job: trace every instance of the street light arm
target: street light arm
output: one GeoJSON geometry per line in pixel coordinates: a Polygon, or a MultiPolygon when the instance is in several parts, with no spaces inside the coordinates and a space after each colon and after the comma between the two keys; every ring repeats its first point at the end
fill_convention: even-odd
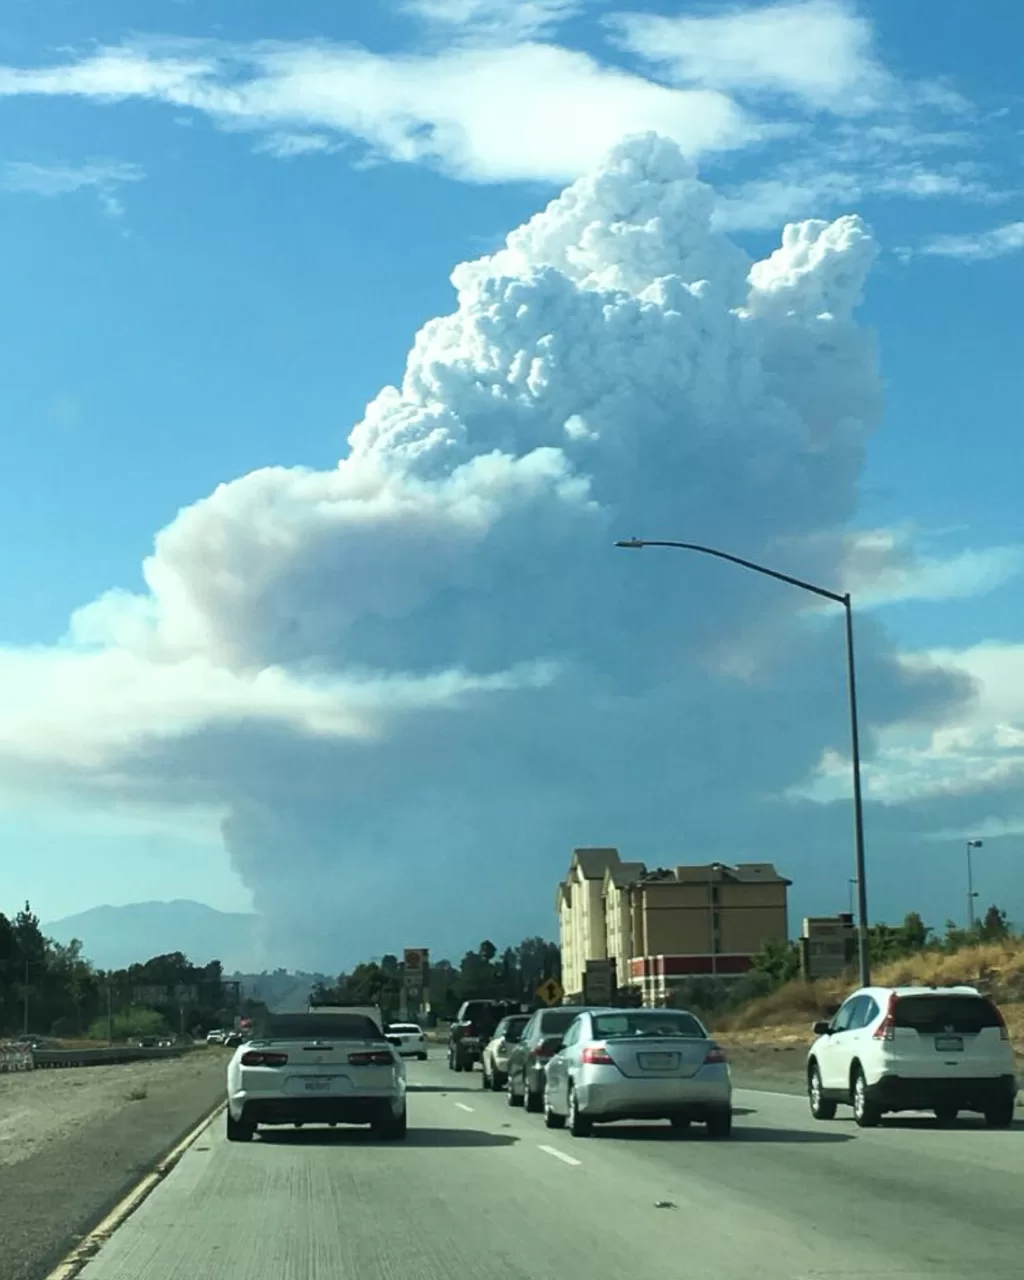
{"type": "Polygon", "coordinates": [[[616,547],[630,549],[640,549],[646,547],[671,547],[695,552],[730,562],[760,574],[789,584],[848,607],[849,603],[849,596],[840,594],[729,553],[704,545],[668,540],[653,540],[628,539],[616,541],[616,547]]]}

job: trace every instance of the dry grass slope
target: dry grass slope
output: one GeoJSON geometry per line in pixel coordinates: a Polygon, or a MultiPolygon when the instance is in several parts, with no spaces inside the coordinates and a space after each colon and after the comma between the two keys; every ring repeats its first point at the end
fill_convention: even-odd
{"type": "MultiPolygon", "coordinates": [[[[879,985],[972,985],[992,996],[1000,1005],[1019,1053],[1024,1047],[1024,938],[970,947],[951,953],[926,951],[876,967],[871,979],[879,985]]],[[[791,1042],[810,1039],[810,1024],[830,1005],[838,1003],[856,984],[856,977],[811,983],[791,982],[770,995],[754,1001],[734,1015],[720,1019],[715,1028],[737,1043],[791,1042]]]]}

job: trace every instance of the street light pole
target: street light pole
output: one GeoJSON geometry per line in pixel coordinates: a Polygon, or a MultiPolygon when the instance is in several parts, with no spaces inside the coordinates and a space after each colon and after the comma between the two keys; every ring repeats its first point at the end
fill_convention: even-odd
{"type": "Polygon", "coordinates": [[[968,929],[973,931],[975,924],[975,911],[974,904],[976,896],[973,885],[972,850],[983,847],[983,841],[979,839],[967,839],[966,844],[967,876],[967,907],[968,929]]]}
{"type": "Polygon", "coordinates": [[[783,582],[842,605],[845,612],[845,629],[852,760],[855,850],[858,916],[858,961],[860,986],[870,986],[870,964],[860,751],[852,613],[852,601],[849,593],[837,593],[754,562],[708,546],[671,540],[648,540],[634,538],[616,541],[616,548],[641,549],[647,547],[666,547],[690,551],[727,561],[757,573],[783,582]]]}

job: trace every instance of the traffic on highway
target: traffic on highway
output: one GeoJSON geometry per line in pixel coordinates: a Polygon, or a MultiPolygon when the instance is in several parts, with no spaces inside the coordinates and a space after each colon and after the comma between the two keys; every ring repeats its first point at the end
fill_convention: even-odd
{"type": "MultiPolygon", "coordinates": [[[[986,1116],[897,1114],[866,1131],[845,1107],[824,1123],[818,1094],[735,1087],[725,1055],[697,1018],[683,1010],[562,1009],[497,1017],[477,1065],[454,1071],[446,1045],[433,1045],[426,1061],[409,1060],[363,1015],[318,1014],[313,1037],[290,1037],[281,1021],[231,1055],[227,1120],[209,1124],[147,1200],[103,1243],[82,1272],[86,1280],[175,1280],[184,1274],[251,1280],[437,1280],[489,1273],[513,1280],[582,1273],[595,1280],[630,1274],[661,1280],[688,1276],[777,1280],[879,1277],[1007,1280],[1020,1275],[1019,1187],[1024,1184],[1024,1132],[1019,1125],[986,1127],[986,1116]],[[249,1053],[264,1056],[252,1070],[278,1073],[286,1109],[235,1142],[254,1091],[237,1064],[249,1053]],[[378,1117],[402,1099],[403,1137],[358,1109],[373,1102],[378,1117]],[[380,1074],[369,1087],[360,1072],[376,1054],[380,1074]],[[572,1015],[561,1031],[552,1031],[553,1014],[572,1015]]],[[[998,1025],[966,1029],[975,993],[915,991],[890,1001],[899,1033],[916,1017],[926,1044],[937,1034],[911,999],[963,1001],[958,1034],[1003,1042],[998,1025]]],[[[842,1008],[831,1021],[833,1036],[844,1036],[842,1008]]]]}

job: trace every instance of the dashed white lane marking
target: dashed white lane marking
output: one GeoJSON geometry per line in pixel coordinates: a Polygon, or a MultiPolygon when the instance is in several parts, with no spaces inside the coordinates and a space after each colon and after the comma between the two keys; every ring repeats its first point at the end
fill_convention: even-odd
{"type": "Polygon", "coordinates": [[[454,1105],[459,1109],[471,1113],[474,1111],[474,1108],[465,1104],[457,1101],[454,1105]]]}
{"type": "Polygon", "coordinates": [[[571,1166],[580,1166],[582,1162],[550,1146],[539,1144],[538,1149],[571,1166]]]}

